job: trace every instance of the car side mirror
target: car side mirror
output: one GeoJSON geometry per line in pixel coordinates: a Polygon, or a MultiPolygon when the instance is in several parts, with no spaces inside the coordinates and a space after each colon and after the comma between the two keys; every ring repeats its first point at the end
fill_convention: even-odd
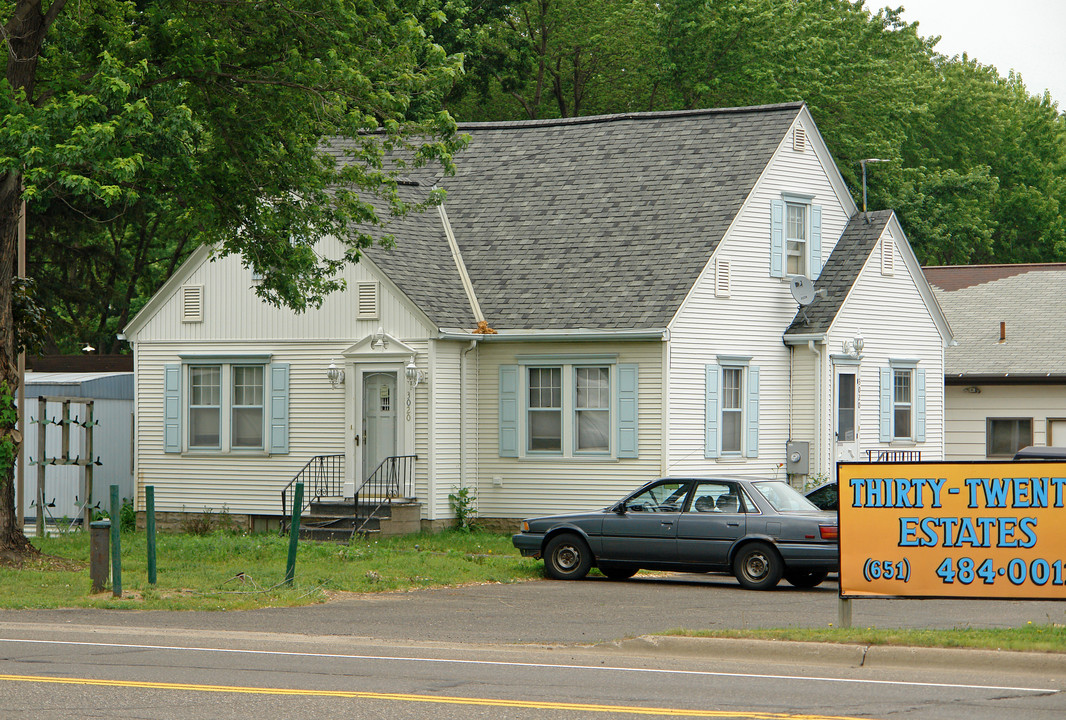
{"type": "Polygon", "coordinates": [[[616,504],[611,510],[616,513],[621,515],[626,514],[626,506],[624,501],[616,504]]]}

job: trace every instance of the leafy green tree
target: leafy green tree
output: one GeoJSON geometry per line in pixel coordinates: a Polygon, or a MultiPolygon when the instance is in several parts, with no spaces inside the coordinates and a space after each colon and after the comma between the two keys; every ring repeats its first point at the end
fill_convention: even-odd
{"type": "MultiPolygon", "coordinates": [[[[91,274],[104,295],[131,296],[117,277],[131,268],[143,274],[130,282],[148,284],[198,243],[211,243],[220,255],[237,253],[265,279],[256,290],[265,300],[301,311],[338,286],[336,271],[373,240],[368,233],[351,233],[352,224],[368,226],[419,208],[406,206],[396,193],[397,179],[409,166],[437,163],[450,172],[452,153],[462,145],[450,115],[439,110],[443,94],[460,70],[460,60],[432,41],[432,31],[450,22],[441,4],[430,0],[289,0],[261,3],[220,0],[85,0],[74,7],[63,0],[0,0],[7,60],[0,103],[0,382],[5,394],[0,416],[0,449],[6,458],[21,441],[7,409],[18,380],[14,361],[18,350],[12,308],[17,218],[23,198],[30,206],[32,242],[48,241],[54,246],[35,255],[42,265],[90,259],[82,273],[91,274]],[[313,246],[325,234],[345,239],[348,247],[342,257],[320,257],[313,246]],[[348,138],[341,163],[323,149],[325,138],[348,138]],[[91,260],[111,255],[111,267],[91,260]]],[[[11,463],[0,462],[0,551],[28,552],[30,547],[15,524],[11,463]]],[[[70,318],[98,298],[75,297],[63,299],[70,318]]]]}

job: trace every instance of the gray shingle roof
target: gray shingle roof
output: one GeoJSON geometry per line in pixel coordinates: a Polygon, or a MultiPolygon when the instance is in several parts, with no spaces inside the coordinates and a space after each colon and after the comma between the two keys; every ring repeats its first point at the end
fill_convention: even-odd
{"type": "MultiPolygon", "coordinates": [[[[457,175],[438,180],[447,191],[446,209],[487,323],[496,329],[624,329],[666,327],[800,111],[802,103],[751,108],[632,114],[560,120],[461,124],[461,130],[471,136],[470,146],[456,156],[457,175]]],[[[454,287],[445,298],[430,299],[444,281],[446,243],[436,211],[403,222],[427,222],[437,229],[396,228],[397,248],[389,252],[375,247],[366,253],[441,326],[473,327],[468,303],[456,301],[454,287]],[[422,261],[442,276],[430,282],[420,269],[422,261]]]]}
{"type": "MultiPolygon", "coordinates": [[[[935,287],[936,297],[951,325],[958,345],[945,351],[946,376],[1066,377],[1066,274],[1066,264],[1055,268],[1043,265],[1019,273],[949,291],[935,287]],[[1005,341],[1000,342],[1000,322],[1005,322],[1005,341]]],[[[960,266],[956,272],[964,277],[971,268],[960,266]]]]}
{"type": "Polygon", "coordinates": [[[823,268],[815,286],[819,292],[814,302],[799,311],[784,336],[791,336],[826,333],[836,316],[893,214],[891,210],[864,213],[858,213],[852,217],[823,268]]]}

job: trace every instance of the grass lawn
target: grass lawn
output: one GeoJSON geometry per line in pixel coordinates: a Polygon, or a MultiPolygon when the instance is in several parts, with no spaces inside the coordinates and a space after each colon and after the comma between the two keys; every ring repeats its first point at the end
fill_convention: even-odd
{"type": "Polygon", "coordinates": [[[33,540],[44,556],[19,568],[0,566],[0,608],[55,608],[78,607],[183,610],[224,610],[311,604],[325,601],[336,592],[381,592],[488,582],[516,582],[542,577],[542,563],[520,557],[507,535],[449,532],[366,541],[357,539],[349,545],[301,542],[297,553],[295,579],[291,587],[284,585],[289,540],[272,534],[243,535],[217,531],[208,535],[161,534],[157,536],[157,584],[148,584],[146,533],[123,533],[121,541],[122,598],[116,598],[110,590],[90,595],[88,534],[82,532],[33,540]]]}
{"type": "MultiPolygon", "coordinates": [[[[208,535],[160,534],[157,538],[157,585],[147,583],[146,535],[142,532],[121,535],[123,597],[115,598],[110,590],[90,595],[88,535],[81,533],[33,540],[44,555],[20,568],[0,565],[0,609],[79,607],[176,610],[233,610],[321,603],[340,592],[392,592],[476,583],[514,583],[543,577],[543,562],[520,557],[507,534],[446,532],[366,541],[358,539],[348,545],[302,542],[298,550],[294,585],[283,585],[289,540],[272,534],[246,535],[217,531],[208,535]]],[[[667,634],[701,637],[723,637],[882,645],[995,649],[1066,653],[1066,628],[1061,624],[1031,625],[1012,629],[903,630],[868,628],[836,628],[704,631],[699,629],[677,629],[667,634]]],[[[752,593],[752,602],[757,602],[759,593],[752,593]]]]}
{"type": "Polygon", "coordinates": [[[664,634],[681,636],[778,640],[848,644],[920,647],[960,648],[1058,653],[1066,653],[1066,625],[1039,625],[1030,623],[1023,627],[987,629],[960,628],[945,630],[857,628],[730,630],[718,630],[712,631],[677,629],[664,634]]]}

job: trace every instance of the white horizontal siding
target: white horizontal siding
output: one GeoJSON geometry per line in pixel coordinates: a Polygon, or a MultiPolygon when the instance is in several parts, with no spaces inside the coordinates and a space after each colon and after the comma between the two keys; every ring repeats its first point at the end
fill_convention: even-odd
{"type": "MultiPolygon", "coordinates": [[[[403,339],[427,338],[436,331],[409,301],[374,269],[366,257],[356,264],[346,264],[339,275],[348,283],[345,289],[327,295],[321,307],[298,314],[286,308],[275,307],[256,297],[251,270],[242,267],[240,256],[231,255],[214,261],[207,261],[193,271],[183,284],[204,286],[204,318],[202,322],[182,323],[180,287],[171,288],[173,295],[165,300],[134,338],[138,342],[174,341],[179,342],[227,342],[245,340],[318,340],[345,338],[353,342],[374,332],[380,327],[393,336],[403,339]],[[359,282],[379,282],[379,318],[358,320],[359,282]]],[[[327,238],[320,242],[319,250],[324,256],[337,257],[343,252],[335,239],[327,238]]]]}
{"type": "Polygon", "coordinates": [[[345,387],[333,389],[324,375],[329,359],[345,348],[347,342],[331,344],[301,343],[231,343],[213,350],[234,354],[270,351],[274,361],[290,363],[290,453],[270,456],[237,454],[220,455],[164,453],[163,448],[163,373],[165,364],[179,361],[178,354],[191,349],[185,344],[138,344],[136,348],[136,398],[138,509],[143,509],[143,490],[146,485],[155,486],[156,508],[162,512],[199,512],[205,509],[217,512],[224,508],[232,513],[281,514],[280,492],[312,456],[345,452],[345,387]]]}
{"type": "Polygon", "coordinates": [[[477,399],[480,415],[476,433],[478,509],[481,516],[513,518],[564,511],[602,507],[642,484],[659,476],[661,468],[662,396],[661,342],[616,344],[598,343],[507,344],[486,342],[476,349],[478,370],[477,399]],[[638,458],[621,460],[500,458],[498,452],[499,366],[516,362],[516,356],[524,354],[551,355],[618,353],[617,363],[638,363],[638,458]],[[502,485],[493,485],[493,477],[501,478],[502,485]]]}
{"type": "Polygon", "coordinates": [[[790,355],[781,338],[797,312],[787,279],[770,277],[770,202],[781,199],[783,192],[813,197],[812,204],[822,206],[821,262],[827,260],[848,221],[845,209],[810,142],[804,152],[793,151],[792,134],[788,133],[731,228],[716,250],[714,258],[730,262],[731,284],[729,298],[715,295],[714,263],[709,263],[671,324],[667,472],[715,472],[757,477],[783,476],[786,440],[810,429],[814,421],[813,395],[812,380],[801,379],[800,387],[792,387],[796,378],[813,378],[813,371],[791,376],[790,355]],[[751,356],[750,365],[760,367],[759,410],[759,458],[705,459],[705,365],[716,363],[716,355],[751,356]]]}
{"type": "Polygon", "coordinates": [[[1033,445],[1048,445],[1047,429],[1049,419],[1066,419],[1066,385],[972,385],[980,389],[979,393],[967,392],[964,385],[946,387],[946,446],[945,459],[951,461],[986,460],[986,430],[988,418],[1032,418],[1033,445]]]}
{"type": "Polygon", "coordinates": [[[424,493],[418,497],[424,498],[423,514],[431,520],[450,516],[448,496],[461,485],[461,464],[463,456],[472,445],[464,435],[460,418],[462,408],[471,412],[475,409],[473,393],[462,387],[460,380],[460,352],[463,345],[453,342],[434,342],[432,354],[432,421],[418,424],[418,447],[427,446],[429,463],[419,463],[429,471],[424,493]],[[468,395],[464,408],[464,393],[468,395]]]}
{"type": "MultiPolygon", "coordinates": [[[[861,332],[865,342],[860,366],[858,396],[859,400],[858,429],[860,459],[867,450],[919,450],[923,460],[942,460],[944,448],[944,341],[899,250],[904,238],[894,237],[895,271],[891,276],[881,275],[881,246],[872,253],[832,327],[827,339],[830,352],[841,353],[843,341],[861,332]],[[879,443],[879,370],[888,366],[891,359],[919,360],[918,367],[926,369],[926,439],[924,443],[879,443]]],[[[822,452],[828,452],[832,434],[826,433],[822,452]]],[[[824,381],[833,382],[827,370],[824,381]]],[[[827,402],[831,402],[831,393],[826,393],[827,402]]],[[[822,472],[830,472],[827,464],[822,472]]]]}

